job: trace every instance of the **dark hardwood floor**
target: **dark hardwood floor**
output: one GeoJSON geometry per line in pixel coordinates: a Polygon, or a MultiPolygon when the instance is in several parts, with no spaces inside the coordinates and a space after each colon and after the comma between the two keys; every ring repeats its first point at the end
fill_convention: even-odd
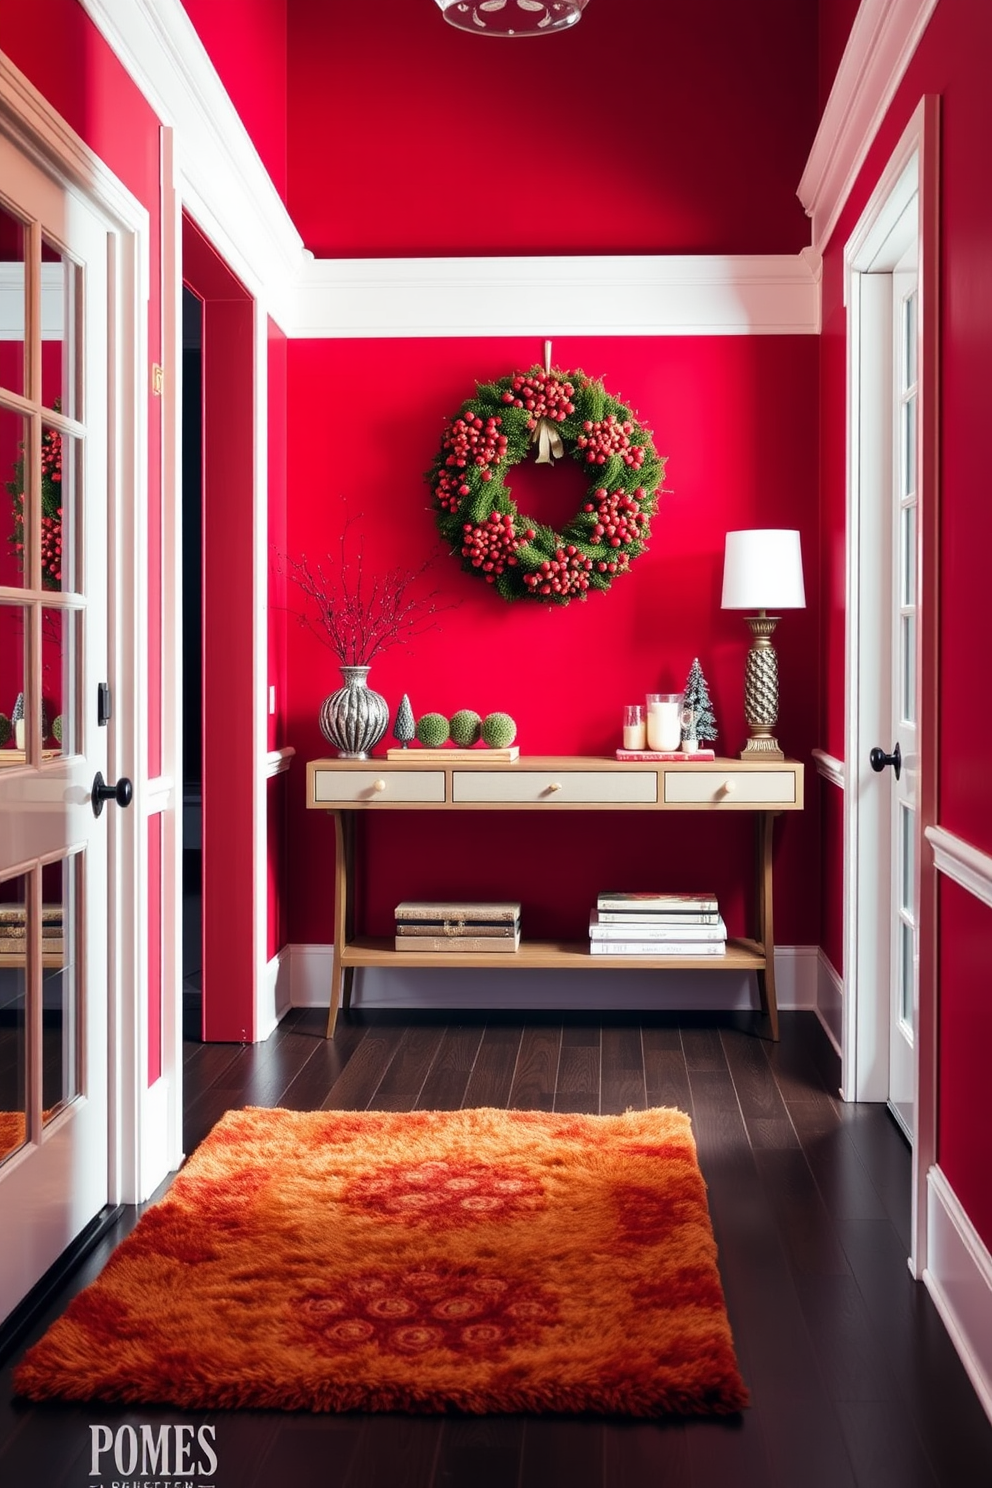
{"type": "MultiPolygon", "coordinates": [[[[812,1014],[785,1013],[779,1046],[754,1036],[748,1019],[725,1015],[577,1017],[355,1015],[326,1043],[321,1013],[297,1011],[261,1046],[186,1044],[186,1149],[192,1150],[226,1108],[250,1104],[332,1109],[444,1109],[484,1105],[610,1113],[648,1105],[677,1105],[691,1114],[708,1189],[730,1318],[753,1405],[738,1419],[637,1423],[601,1418],[332,1416],[247,1412],[198,1416],[165,1410],[29,1404],[11,1399],[11,1358],[5,1361],[0,1402],[0,1483],[5,1488],[80,1488],[90,1482],[89,1426],[179,1422],[216,1425],[216,1488],[830,1488],[988,1488],[992,1481],[992,1430],[924,1288],[907,1273],[910,1161],[906,1144],[883,1108],[839,1103],[837,1059],[812,1014]]],[[[98,1270],[138,1216],[129,1209],[37,1321],[30,1342],[98,1270]]],[[[103,1484],[140,1482],[105,1470],[103,1484]]]]}

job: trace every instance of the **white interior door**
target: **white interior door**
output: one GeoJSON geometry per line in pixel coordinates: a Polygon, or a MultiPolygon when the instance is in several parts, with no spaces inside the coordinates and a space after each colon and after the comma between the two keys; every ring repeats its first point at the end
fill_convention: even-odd
{"type": "Polygon", "coordinates": [[[893,377],[892,384],[893,473],[891,538],[893,598],[890,637],[891,693],[891,740],[899,746],[900,770],[893,772],[890,853],[890,901],[889,1106],[910,1141],[915,1139],[915,1044],[919,979],[918,917],[919,879],[916,860],[918,755],[917,738],[917,599],[919,564],[918,541],[918,312],[917,245],[914,237],[892,272],[893,377]]]}
{"type": "Polygon", "coordinates": [[[98,685],[107,679],[108,238],[97,216],[80,198],[58,185],[8,141],[0,138],[0,1167],[0,1317],[6,1316],[108,1199],[108,813],[95,817],[90,797],[95,771],[107,769],[107,729],[98,721],[98,685]]]}

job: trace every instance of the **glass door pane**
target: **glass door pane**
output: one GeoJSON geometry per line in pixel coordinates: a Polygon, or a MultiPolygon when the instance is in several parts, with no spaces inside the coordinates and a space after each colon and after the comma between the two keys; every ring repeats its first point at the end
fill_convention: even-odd
{"type": "Polygon", "coordinates": [[[27,1013],[28,879],[26,875],[17,875],[0,881],[0,1164],[10,1157],[26,1141],[27,1081],[27,1013]]]}

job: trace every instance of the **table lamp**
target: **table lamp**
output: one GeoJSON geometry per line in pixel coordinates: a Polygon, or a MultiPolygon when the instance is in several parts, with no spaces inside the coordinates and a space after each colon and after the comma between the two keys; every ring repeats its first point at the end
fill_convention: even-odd
{"type": "Polygon", "coordinates": [[[766,611],[806,607],[799,531],[778,529],[762,529],[727,532],[721,608],[758,611],[746,617],[753,639],[747,657],[745,679],[745,718],[751,734],[739,757],[743,759],[781,759],[785,757],[773,732],[777,723],[779,699],[778,660],[771,638],[780,617],[766,611]]]}

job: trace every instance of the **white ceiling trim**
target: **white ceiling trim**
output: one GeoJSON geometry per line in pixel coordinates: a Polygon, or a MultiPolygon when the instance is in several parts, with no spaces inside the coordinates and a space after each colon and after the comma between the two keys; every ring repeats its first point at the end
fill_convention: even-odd
{"type": "Polygon", "coordinates": [[[819,265],[814,255],[728,256],[627,256],[316,260],[307,251],[179,0],[80,0],[85,9],[162,121],[173,128],[183,203],[235,273],[287,335],[299,338],[357,338],[504,335],[684,335],[817,334],[819,330],[819,265]]]}
{"type": "Polygon", "coordinates": [[[634,336],[681,335],[814,334],[819,331],[819,293],[817,267],[806,255],[734,256],[631,256],[312,260],[306,264],[298,287],[296,314],[290,336],[374,338],[378,337],[623,335],[634,336]]]}
{"type": "Polygon", "coordinates": [[[829,240],[874,139],[939,0],[862,0],[797,191],[812,224],[813,249],[821,254],[829,240]]]}
{"type": "Polygon", "coordinates": [[[293,286],[303,260],[303,243],[180,0],[81,0],[82,5],[163,123],[174,128],[177,174],[183,203],[239,279],[281,326],[289,319],[293,286]]]}

